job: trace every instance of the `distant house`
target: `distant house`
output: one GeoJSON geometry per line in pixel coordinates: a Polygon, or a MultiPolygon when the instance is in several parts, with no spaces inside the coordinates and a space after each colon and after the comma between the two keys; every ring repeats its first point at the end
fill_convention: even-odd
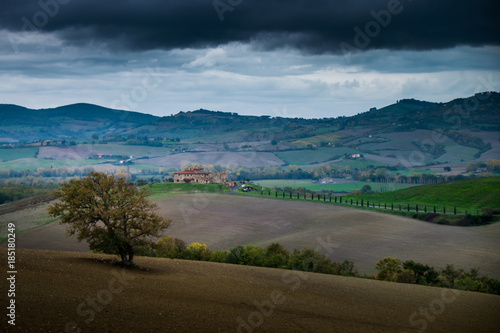
{"type": "Polygon", "coordinates": [[[184,170],[179,172],[174,172],[174,183],[182,183],[186,182],[185,179],[189,180],[189,182],[197,184],[226,184],[228,180],[228,172],[221,172],[211,173],[205,170],[201,167],[189,167],[184,170]]]}
{"type": "Polygon", "coordinates": [[[352,154],[349,156],[353,159],[360,158],[361,156],[361,154],[352,154]]]}

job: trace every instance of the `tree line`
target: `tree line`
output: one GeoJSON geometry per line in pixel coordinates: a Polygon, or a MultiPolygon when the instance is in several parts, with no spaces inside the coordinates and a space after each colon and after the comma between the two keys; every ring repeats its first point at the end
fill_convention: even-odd
{"type": "Polygon", "coordinates": [[[237,181],[249,179],[258,179],[262,180],[269,179],[292,179],[296,180],[303,179],[311,179],[336,178],[349,179],[361,181],[368,181],[378,183],[394,183],[405,184],[428,185],[457,180],[467,179],[465,175],[446,175],[430,173],[420,173],[416,172],[410,175],[404,175],[400,173],[393,173],[399,169],[395,167],[379,167],[369,166],[365,168],[354,168],[347,166],[322,165],[317,167],[312,167],[306,170],[297,166],[291,165],[286,169],[280,166],[268,167],[246,168],[240,168],[231,171],[230,177],[237,181]]]}
{"type": "Polygon", "coordinates": [[[28,185],[7,183],[0,186],[0,204],[2,204],[40,195],[48,194],[58,186],[54,184],[41,184],[38,186],[34,186],[28,185]]]}
{"type": "Polygon", "coordinates": [[[431,266],[426,265],[409,260],[403,262],[397,258],[387,257],[380,260],[376,265],[378,272],[376,276],[378,280],[394,282],[440,287],[470,291],[500,295],[500,281],[479,275],[479,268],[473,268],[468,271],[461,269],[455,269],[454,265],[448,264],[444,269],[438,270],[431,266]]]}
{"type": "Polygon", "coordinates": [[[468,271],[457,269],[450,263],[444,269],[438,270],[431,266],[409,260],[403,262],[397,258],[386,257],[376,263],[377,274],[373,276],[360,275],[353,262],[348,260],[341,262],[334,262],[328,257],[315,250],[306,248],[299,250],[288,251],[281,243],[273,243],[264,248],[252,245],[232,247],[229,251],[225,250],[211,251],[206,244],[196,242],[188,245],[181,239],[168,236],[161,239],[153,246],[139,249],[137,254],[148,256],[164,258],[215,262],[251,266],[276,268],[335,275],[369,278],[384,281],[448,288],[500,295],[500,281],[480,275],[478,268],[473,268],[468,271]]]}

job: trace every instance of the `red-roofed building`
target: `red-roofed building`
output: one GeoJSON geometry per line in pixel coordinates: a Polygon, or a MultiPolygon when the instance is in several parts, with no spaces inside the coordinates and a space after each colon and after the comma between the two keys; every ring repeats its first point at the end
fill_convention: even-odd
{"type": "Polygon", "coordinates": [[[186,182],[185,179],[189,179],[190,183],[201,184],[211,184],[215,183],[224,184],[228,181],[228,172],[223,172],[211,173],[207,171],[200,167],[189,167],[184,170],[179,172],[174,172],[174,183],[182,183],[186,182]]]}

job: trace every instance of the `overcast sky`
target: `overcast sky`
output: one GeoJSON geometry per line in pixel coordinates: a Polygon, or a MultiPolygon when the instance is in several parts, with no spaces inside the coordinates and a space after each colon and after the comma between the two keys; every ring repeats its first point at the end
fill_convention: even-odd
{"type": "Polygon", "coordinates": [[[403,98],[443,102],[483,91],[500,90],[500,2],[490,0],[306,0],[10,0],[0,2],[0,103],[17,104],[32,108],[44,108],[82,102],[163,116],[201,108],[245,114],[311,118],[358,114],[372,107],[382,107],[403,98]]]}

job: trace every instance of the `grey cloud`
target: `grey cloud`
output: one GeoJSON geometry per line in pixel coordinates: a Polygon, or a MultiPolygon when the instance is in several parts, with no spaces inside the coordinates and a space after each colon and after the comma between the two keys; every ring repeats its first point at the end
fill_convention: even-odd
{"type": "Polygon", "coordinates": [[[15,0],[0,3],[0,27],[11,31],[36,30],[55,33],[68,44],[84,44],[103,45],[110,49],[139,50],[212,47],[233,42],[253,43],[256,47],[264,49],[291,48],[300,50],[306,53],[341,53],[340,43],[345,43],[362,50],[375,49],[392,49],[425,50],[449,48],[462,45],[478,46],[500,44],[500,21],[497,16],[500,11],[500,2],[485,0],[468,1],[434,0],[403,0],[396,6],[399,0],[360,0],[356,1],[338,0],[252,0],[236,1],[220,0],[232,9],[223,14],[224,21],[220,20],[212,0],[131,0],[127,1],[115,0],[15,0]],[[389,14],[388,7],[393,8],[390,23],[383,27],[388,16],[382,16],[377,23],[371,12],[389,14]],[[355,26],[359,28],[365,36],[354,31],[355,26]]]}

